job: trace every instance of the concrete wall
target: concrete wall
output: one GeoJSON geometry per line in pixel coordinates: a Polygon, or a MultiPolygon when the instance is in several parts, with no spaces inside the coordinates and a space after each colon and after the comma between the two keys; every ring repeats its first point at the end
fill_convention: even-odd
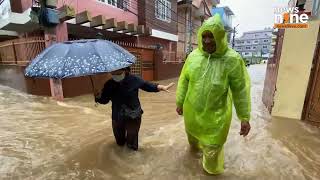
{"type": "Polygon", "coordinates": [[[177,19],[177,13],[176,15],[177,9],[177,1],[175,0],[170,0],[171,4],[171,9],[174,11],[171,14],[170,22],[163,21],[156,18],[155,11],[155,0],[133,0],[135,1],[130,1],[134,4],[139,4],[139,12],[138,10],[139,18],[139,24],[144,25],[153,29],[158,30],[176,35],[177,35],[177,30],[178,26],[177,19]]]}
{"type": "Polygon", "coordinates": [[[32,6],[32,0],[10,0],[11,4],[11,8],[12,12],[21,13],[22,13],[26,10],[32,6]]]}
{"type": "Polygon", "coordinates": [[[162,80],[179,77],[181,70],[184,64],[185,63],[175,63],[169,62],[171,63],[166,63],[163,61],[164,55],[162,51],[156,51],[155,54],[155,64],[154,79],[157,80],[162,80]]]}
{"type": "Polygon", "coordinates": [[[279,69],[276,88],[278,89],[275,94],[274,103],[274,107],[272,113],[273,116],[277,116],[298,119],[300,119],[302,114],[306,92],[307,91],[310,74],[318,33],[320,21],[309,21],[309,29],[287,29],[285,33],[280,61],[279,69]]]}
{"type": "Polygon", "coordinates": [[[50,87],[49,80],[47,79],[34,79],[26,78],[24,75],[24,71],[25,67],[21,66],[11,65],[0,65],[0,84],[8,86],[15,89],[31,94],[45,96],[49,96],[51,95],[50,91],[50,87]]]}

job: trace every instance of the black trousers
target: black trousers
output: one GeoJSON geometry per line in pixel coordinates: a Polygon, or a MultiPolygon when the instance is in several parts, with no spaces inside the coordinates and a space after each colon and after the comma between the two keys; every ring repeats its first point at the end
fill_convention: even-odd
{"type": "Polygon", "coordinates": [[[138,150],[138,136],[141,123],[141,117],[140,117],[136,119],[126,120],[112,120],[112,125],[114,136],[118,145],[122,146],[126,143],[129,148],[134,150],[138,150]]]}

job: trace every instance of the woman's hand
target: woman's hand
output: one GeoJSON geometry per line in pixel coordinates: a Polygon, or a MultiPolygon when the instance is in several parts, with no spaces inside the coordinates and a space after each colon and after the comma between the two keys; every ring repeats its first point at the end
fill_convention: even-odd
{"type": "Polygon", "coordinates": [[[94,96],[95,98],[99,98],[101,95],[100,91],[96,90],[94,90],[94,96]]]}
{"type": "Polygon", "coordinates": [[[162,85],[158,85],[158,89],[159,91],[163,91],[170,92],[169,90],[173,85],[174,87],[175,83],[170,83],[170,84],[166,86],[162,85]]]}
{"type": "Polygon", "coordinates": [[[249,134],[251,127],[249,122],[243,121],[242,123],[241,121],[241,125],[240,134],[241,136],[245,137],[249,134]]]}
{"type": "Polygon", "coordinates": [[[179,107],[178,107],[177,106],[176,111],[178,114],[179,115],[183,115],[183,108],[179,107]]]}

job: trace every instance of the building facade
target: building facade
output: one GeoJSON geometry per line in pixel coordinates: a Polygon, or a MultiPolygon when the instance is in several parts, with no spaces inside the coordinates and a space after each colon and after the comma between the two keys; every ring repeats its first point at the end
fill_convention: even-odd
{"type": "Polygon", "coordinates": [[[197,36],[197,32],[204,20],[212,16],[211,11],[212,7],[216,7],[216,5],[220,3],[220,0],[178,0],[178,38],[179,36],[177,47],[177,61],[184,61],[187,55],[198,46],[197,36]]]}
{"type": "Polygon", "coordinates": [[[251,63],[257,63],[263,59],[268,59],[270,55],[270,51],[272,50],[272,41],[273,29],[271,28],[265,28],[264,30],[254,31],[245,32],[240,38],[235,39],[235,45],[234,49],[241,54],[243,58],[244,58],[251,63]]]}

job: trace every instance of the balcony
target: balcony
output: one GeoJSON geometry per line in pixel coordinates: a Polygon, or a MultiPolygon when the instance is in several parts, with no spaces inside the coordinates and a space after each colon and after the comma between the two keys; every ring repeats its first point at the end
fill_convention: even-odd
{"type": "Polygon", "coordinates": [[[31,7],[24,12],[22,13],[16,13],[12,12],[8,13],[7,17],[6,17],[0,21],[0,30],[14,31],[17,32],[29,32],[34,30],[38,28],[39,27],[38,20],[35,16],[35,18],[31,18],[32,14],[31,13],[31,7]]]}

